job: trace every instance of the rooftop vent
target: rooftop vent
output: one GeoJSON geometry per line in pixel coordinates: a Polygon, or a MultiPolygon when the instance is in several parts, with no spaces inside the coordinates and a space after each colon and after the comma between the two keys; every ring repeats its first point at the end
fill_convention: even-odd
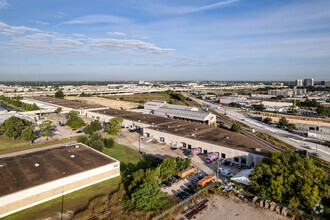
{"type": "Polygon", "coordinates": [[[79,145],[76,145],[75,148],[79,148],[79,145]]]}
{"type": "Polygon", "coordinates": [[[170,128],[169,124],[168,127],[169,128],[170,128]]]}
{"type": "Polygon", "coordinates": [[[231,137],[227,136],[224,138],[228,139],[231,137]]]}
{"type": "Polygon", "coordinates": [[[35,167],[39,167],[41,165],[39,163],[35,163],[34,165],[35,167]]]}
{"type": "Polygon", "coordinates": [[[75,155],[71,154],[73,155],[70,155],[71,158],[75,158],[75,155]]]}
{"type": "Polygon", "coordinates": [[[0,163],[0,167],[3,167],[5,165],[1,164],[0,163]]]}
{"type": "Polygon", "coordinates": [[[195,137],[195,134],[191,134],[191,136],[195,137]]]}
{"type": "Polygon", "coordinates": [[[255,148],[255,151],[260,152],[262,150],[259,148],[255,148]]]}
{"type": "Polygon", "coordinates": [[[199,129],[195,128],[196,131],[199,131],[197,130],[199,129]]]}
{"type": "Polygon", "coordinates": [[[174,130],[177,131],[176,127],[174,130]]]}

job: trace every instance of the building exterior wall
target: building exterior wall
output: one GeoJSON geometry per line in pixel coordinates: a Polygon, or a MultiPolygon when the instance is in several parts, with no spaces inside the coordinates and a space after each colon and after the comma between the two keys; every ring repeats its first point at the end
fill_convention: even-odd
{"type": "Polygon", "coordinates": [[[230,160],[234,163],[242,163],[241,157],[246,159],[246,165],[252,165],[253,162],[255,166],[260,163],[264,157],[260,155],[246,152],[230,148],[201,141],[191,138],[181,137],[176,135],[170,134],[160,131],[155,130],[148,128],[144,128],[143,133],[145,137],[148,132],[150,138],[159,142],[162,142],[167,144],[176,146],[181,147],[188,148],[189,144],[193,148],[201,148],[203,153],[206,149],[207,153],[214,152],[218,152],[221,158],[221,153],[225,154],[225,158],[230,160]],[[234,161],[235,156],[239,161],[234,161]],[[172,143],[178,143],[175,145],[172,143]]]}

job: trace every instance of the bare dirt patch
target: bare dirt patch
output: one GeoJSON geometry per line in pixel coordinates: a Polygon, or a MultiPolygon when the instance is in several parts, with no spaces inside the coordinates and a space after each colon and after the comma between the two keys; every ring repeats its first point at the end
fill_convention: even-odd
{"type": "Polygon", "coordinates": [[[140,104],[131,102],[125,101],[119,101],[105,98],[95,97],[65,97],[65,99],[72,100],[78,100],[89,103],[90,104],[96,104],[118,109],[122,108],[125,110],[127,110],[138,107],[139,105],[140,104]]]}

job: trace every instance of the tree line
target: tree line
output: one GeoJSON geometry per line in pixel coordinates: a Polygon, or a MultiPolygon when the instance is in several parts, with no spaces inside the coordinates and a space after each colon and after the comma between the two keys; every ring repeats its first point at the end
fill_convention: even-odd
{"type": "MultiPolygon", "coordinates": [[[[27,119],[22,119],[15,116],[13,116],[1,123],[0,127],[1,131],[1,135],[3,135],[14,140],[17,139],[22,139],[31,143],[38,137],[35,130],[36,126],[32,123],[26,120],[27,119]]],[[[54,133],[53,131],[54,127],[52,122],[48,120],[44,120],[38,127],[39,127],[38,135],[41,136],[51,137],[55,134],[54,133]]]]}
{"type": "Polygon", "coordinates": [[[32,111],[41,109],[35,104],[36,103],[30,104],[21,102],[20,100],[22,99],[21,97],[17,97],[14,99],[7,97],[3,95],[1,95],[0,98],[0,100],[7,104],[13,105],[13,106],[17,108],[21,108],[27,111],[32,111]]]}
{"type": "Polygon", "coordinates": [[[263,198],[277,202],[283,205],[304,210],[304,211],[311,212],[314,206],[322,200],[325,201],[329,201],[330,193],[329,182],[329,178],[322,169],[316,167],[312,160],[300,155],[296,153],[272,152],[269,158],[265,158],[262,164],[258,165],[250,174],[251,181],[248,189],[253,193],[263,198]]]}
{"type": "Polygon", "coordinates": [[[159,186],[162,182],[170,180],[172,177],[177,175],[179,171],[190,167],[191,163],[191,159],[189,158],[183,159],[178,157],[176,158],[168,158],[164,159],[161,163],[156,166],[149,168],[145,169],[140,169],[136,171],[125,179],[126,187],[126,192],[122,199],[125,209],[130,210],[141,210],[148,211],[163,208],[167,203],[164,193],[161,191],[159,186]]]}

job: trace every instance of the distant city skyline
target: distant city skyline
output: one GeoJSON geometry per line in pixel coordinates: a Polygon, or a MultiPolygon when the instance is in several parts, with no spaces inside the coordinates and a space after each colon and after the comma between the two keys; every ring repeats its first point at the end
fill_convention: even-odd
{"type": "Polygon", "coordinates": [[[0,81],[9,81],[36,80],[40,81],[69,80],[109,80],[207,80],[292,81],[313,78],[317,81],[330,80],[330,2],[325,0],[310,1],[306,0],[297,1],[283,0],[204,0],[161,1],[153,2],[144,0],[136,1],[130,0],[120,1],[98,0],[91,1],[85,0],[76,1],[64,0],[52,1],[48,0],[21,1],[17,0],[0,0],[0,81]]]}

